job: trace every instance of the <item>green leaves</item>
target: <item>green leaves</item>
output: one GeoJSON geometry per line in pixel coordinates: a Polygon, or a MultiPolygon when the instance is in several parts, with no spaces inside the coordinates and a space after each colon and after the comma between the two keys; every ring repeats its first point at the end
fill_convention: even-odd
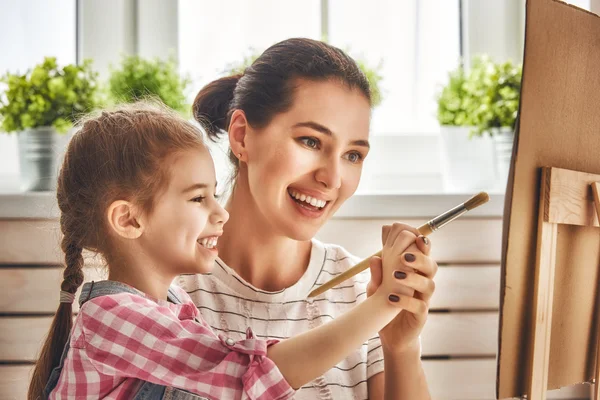
{"type": "Polygon", "coordinates": [[[487,132],[491,134],[491,129],[501,127],[514,127],[518,110],[522,75],[522,67],[509,62],[501,63],[494,63],[488,56],[479,56],[474,59],[473,65],[468,74],[460,67],[449,74],[449,82],[443,89],[438,97],[438,120],[441,125],[470,126],[476,127],[471,134],[480,136],[487,132]]]}
{"type": "Polygon", "coordinates": [[[117,103],[123,102],[128,103],[147,98],[153,99],[157,98],[169,107],[182,113],[190,113],[190,106],[187,102],[185,92],[190,80],[179,75],[176,62],[173,58],[167,60],[155,59],[145,59],[133,54],[133,56],[124,56],[119,69],[112,69],[109,81],[109,95],[117,103]]]}
{"type": "Polygon", "coordinates": [[[98,106],[97,87],[96,81],[97,75],[91,68],[91,60],[86,60],[80,65],[68,65],[62,68],[57,65],[56,58],[52,57],[46,57],[43,62],[23,75],[8,73],[0,78],[0,82],[4,83],[5,89],[0,97],[0,129],[6,132],[11,132],[46,126],[54,126],[57,131],[66,132],[80,115],[89,112],[98,106]]]}

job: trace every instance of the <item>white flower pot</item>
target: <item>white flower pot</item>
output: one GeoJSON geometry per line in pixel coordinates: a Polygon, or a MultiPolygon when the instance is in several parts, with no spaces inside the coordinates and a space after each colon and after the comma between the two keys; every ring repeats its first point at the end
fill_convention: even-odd
{"type": "Polygon", "coordinates": [[[444,190],[450,192],[471,192],[479,190],[488,190],[494,187],[496,178],[494,160],[494,141],[487,135],[469,138],[470,127],[441,126],[440,131],[440,143],[441,171],[444,190]]]}
{"type": "Polygon", "coordinates": [[[514,138],[514,131],[510,128],[504,127],[502,128],[496,128],[491,131],[494,144],[495,163],[497,174],[497,184],[499,189],[505,189],[507,182],[510,165],[511,161],[514,138]]]}
{"type": "Polygon", "coordinates": [[[64,150],[70,136],[69,134],[60,134],[52,127],[39,127],[41,128],[30,129],[18,132],[18,143],[21,189],[25,191],[51,191],[56,189],[57,176],[64,150]]]}

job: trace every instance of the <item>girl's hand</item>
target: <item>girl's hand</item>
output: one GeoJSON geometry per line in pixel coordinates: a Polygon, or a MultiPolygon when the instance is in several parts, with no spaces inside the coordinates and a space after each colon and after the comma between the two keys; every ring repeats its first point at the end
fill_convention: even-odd
{"type": "MultiPolygon", "coordinates": [[[[399,295],[396,303],[402,310],[388,325],[379,332],[384,350],[395,353],[400,353],[407,350],[419,348],[419,336],[426,321],[428,313],[430,299],[435,289],[435,285],[433,280],[438,268],[437,264],[430,256],[431,244],[429,239],[419,235],[418,231],[409,225],[397,223],[392,226],[384,226],[382,230],[382,239],[384,246],[381,257],[373,257],[370,262],[371,274],[371,280],[367,287],[367,295],[371,296],[379,289],[384,289],[388,284],[381,286],[384,273],[388,282],[394,280],[405,286],[404,295],[399,295]]],[[[393,292],[398,293],[397,289],[393,292]]]]}

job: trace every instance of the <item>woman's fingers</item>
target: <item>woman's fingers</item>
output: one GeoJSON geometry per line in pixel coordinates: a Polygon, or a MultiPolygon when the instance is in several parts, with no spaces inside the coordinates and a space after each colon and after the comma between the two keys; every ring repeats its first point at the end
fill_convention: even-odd
{"type": "Polygon", "coordinates": [[[417,271],[423,275],[431,279],[436,275],[438,267],[436,262],[430,257],[424,254],[420,251],[413,251],[418,250],[416,246],[412,246],[406,249],[407,251],[400,255],[400,259],[402,266],[417,271]]]}
{"type": "Polygon", "coordinates": [[[413,233],[416,237],[420,234],[417,229],[409,225],[401,223],[395,223],[391,225],[384,225],[382,228],[382,245],[385,246],[389,239],[389,243],[392,244],[395,240],[399,233],[403,231],[407,231],[413,233]]]}
{"type": "Polygon", "coordinates": [[[425,321],[427,317],[428,311],[428,304],[426,301],[419,299],[413,297],[400,295],[392,293],[388,297],[388,301],[393,305],[397,307],[407,311],[411,313],[420,321],[425,321]]]}
{"type": "MultiPolygon", "coordinates": [[[[433,280],[417,273],[401,270],[397,270],[392,274],[397,282],[395,286],[400,287],[407,287],[419,293],[422,300],[428,302],[432,296],[435,290],[435,284],[433,280]]],[[[392,288],[392,291],[398,293],[402,293],[402,289],[396,289],[392,288]]]]}
{"type": "Polygon", "coordinates": [[[430,239],[422,235],[419,235],[415,243],[421,252],[426,255],[430,255],[431,249],[431,243],[430,239]]]}

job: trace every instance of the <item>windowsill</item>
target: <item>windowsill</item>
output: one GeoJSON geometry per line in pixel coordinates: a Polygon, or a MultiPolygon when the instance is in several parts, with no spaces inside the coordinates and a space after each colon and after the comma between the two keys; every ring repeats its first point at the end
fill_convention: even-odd
{"type": "MultiPolygon", "coordinates": [[[[415,191],[411,192],[393,191],[366,193],[358,193],[346,201],[333,218],[431,218],[469,199],[475,193],[454,193],[441,191],[415,191]]],[[[9,177],[3,176],[0,183],[0,219],[57,219],[59,215],[55,192],[24,192],[19,189],[17,177],[9,177]]],[[[504,194],[499,192],[489,192],[491,202],[470,212],[468,217],[501,217],[504,205],[504,194]]]]}

